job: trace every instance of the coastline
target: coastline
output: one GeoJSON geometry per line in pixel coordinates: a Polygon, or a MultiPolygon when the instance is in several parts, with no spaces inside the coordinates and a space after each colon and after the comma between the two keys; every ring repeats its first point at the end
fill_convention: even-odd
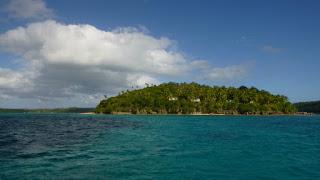
{"type": "Polygon", "coordinates": [[[281,113],[267,114],[235,114],[217,113],[196,113],[184,114],[180,113],[174,114],[154,113],[142,113],[134,114],[130,112],[113,112],[109,114],[100,113],[90,112],[89,112],[80,113],[80,114],[87,115],[97,115],[101,114],[102,115],[150,115],[148,116],[153,115],[157,116],[174,115],[181,116],[185,115],[196,116],[308,116],[317,115],[313,113],[304,112],[300,112],[288,114],[281,113]]]}
{"type": "Polygon", "coordinates": [[[94,112],[80,112],[82,113],[78,113],[81,114],[86,115],[97,114],[94,112]]]}

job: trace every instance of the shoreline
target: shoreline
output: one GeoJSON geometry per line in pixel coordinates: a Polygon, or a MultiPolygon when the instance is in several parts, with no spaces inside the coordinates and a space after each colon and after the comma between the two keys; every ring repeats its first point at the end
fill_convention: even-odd
{"type": "Polygon", "coordinates": [[[214,113],[199,113],[183,114],[179,113],[175,114],[169,114],[153,113],[147,114],[149,113],[134,114],[130,112],[114,112],[109,114],[90,112],[84,112],[86,113],[81,113],[79,114],[90,115],[151,115],[158,116],[173,115],[182,116],[186,115],[195,116],[311,116],[316,115],[318,114],[303,112],[301,112],[289,114],[232,114],[214,113]]]}
{"type": "Polygon", "coordinates": [[[78,114],[88,115],[93,114],[97,114],[94,112],[82,112],[78,114]]]}

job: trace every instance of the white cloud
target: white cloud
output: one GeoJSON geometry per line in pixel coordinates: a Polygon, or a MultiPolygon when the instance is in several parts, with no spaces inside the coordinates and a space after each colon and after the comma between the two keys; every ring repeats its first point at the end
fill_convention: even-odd
{"type": "Polygon", "coordinates": [[[210,66],[208,62],[209,61],[203,60],[196,60],[192,62],[191,61],[190,66],[195,69],[199,69],[201,70],[209,68],[210,66]]]}
{"type": "Polygon", "coordinates": [[[23,19],[45,19],[53,17],[54,15],[53,11],[51,9],[47,8],[45,2],[42,0],[10,0],[6,7],[5,6],[5,10],[9,15],[9,17],[23,19]]]}
{"type": "Polygon", "coordinates": [[[204,60],[194,61],[186,59],[181,52],[177,51],[175,47],[175,42],[167,38],[157,38],[139,31],[134,28],[123,28],[112,31],[106,31],[98,29],[93,26],[85,24],[75,25],[74,24],[68,25],[49,20],[44,22],[32,23],[24,27],[19,27],[8,31],[0,35],[0,50],[20,56],[24,61],[24,68],[15,70],[0,68],[0,93],[4,97],[11,96],[17,98],[33,98],[40,99],[42,103],[51,101],[51,99],[74,102],[86,102],[96,103],[103,94],[111,95],[132,86],[137,86],[142,87],[145,83],[154,84],[158,84],[161,78],[171,79],[180,78],[192,75],[195,71],[200,71],[204,78],[214,80],[229,79],[236,78],[245,74],[247,69],[236,66],[227,67],[225,68],[211,67],[208,62],[204,60]]]}
{"type": "Polygon", "coordinates": [[[265,52],[272,53],[277,53],[281,52],[281,49],[280,48],[276,48],[272,46],[268,45],[267,45],[263,47],[262,48],[261,50],[265,52]]]}
{"type": "Polygon", "coordinates": [[[243,65],[236,65],[227,67],[222,68],[218,67],[212,69],[205,75],[206,79],[213,81],[216,80],[231,80],[237,78],[241,78],[247,75],[248,69],[250,67],[243,65]]]}
{"type": "Polygon", "coordinates": [[[110,69],[119,71],[146,72],[156,74],[179,74],[186,70],[186,61],[182,55],[176,52],[170,50],[171,41],[166,38],[157,39],[153,37],[131,29],[125,29],[114,31],[103,31],[89,25],[66,25],[58,23],[54,21],[47,21],[39,23],[33,23],[25,28],[21,27],[7,32],[1,36],[0,46],[10,52],[21,55],[26,59],[35,62],[41,61],[50,64],[65,64],[83,66],[89,67],[98,66],[102,69],[110,69]]]}
{"type": "Polygon", "coordinates": [[[7,89],[11,91],[14,89],[17,91],[25,91],[29,89],[32,82],[30,80],[34,77],[35,73],[31,71],[14,71],[10,69],[1,68],[0,66],[0,89],[7,89]]]}
{"type": "Polygon", "coordinates": [[[210,82],[221,81],[227,81],[244,78],[253,64],[252,62],[248,62],[245,64],[238,65],[234,65],[223,67],[216,67],[209,64],[208,61],[204,60],[195,60],[190,63],[190,68],[192,68],[193,74],[194,74],[198,75],[196,79],[201,80],[206,80],[210,82]]]}

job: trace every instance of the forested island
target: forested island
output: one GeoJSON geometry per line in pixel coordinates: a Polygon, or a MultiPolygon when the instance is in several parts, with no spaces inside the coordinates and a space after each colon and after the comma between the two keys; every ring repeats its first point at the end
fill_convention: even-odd
{"type": "Polygon", "coordinates": [[[311,101],[307,102],[303,102],[295,103],[294,105],[298,110],[298,111],[302,112],[306,112],[320,114],[320,101],[311,101]]]}
{"type": "Polygon", "coordinates": [[[81,113],[90,112],[94,111],[94,108],[83,108],[75,107],[72,107],[68,108],[63,108],[45,109],[16,109],[0,108],[0,113],[81,113]]]}
{"type": "Polygon", "coordinates": [[[141,89],[122,91],[118,96],[112,97],[102,100],[96,108],[95,113],[116,114],[171,114],[231,114],[235,115],[239,114],[254,115],[285,114],[291,114],[297,111],[294,105],[288,101],[288,98],[282,95],[274,95],[264,90],[260,90],[254,87],[247,88],[249,87],[242,86],[238,88],[232,87],[223,87],[203,85],[195,83],[175,83],[171,82],[158,85],[152,85],[146,84],[145,88],[141,89]]]}

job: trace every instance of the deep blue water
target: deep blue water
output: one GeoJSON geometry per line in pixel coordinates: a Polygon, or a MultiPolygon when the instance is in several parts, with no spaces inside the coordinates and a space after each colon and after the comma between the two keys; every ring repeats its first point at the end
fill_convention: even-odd
{"type": "Polygon", "coordinates": [[[123,116],[101,115],[55,114],[0,114],[0,179],[320,179],[320,116],[267,116],[263,117],[245,116],[123,116]]]}

